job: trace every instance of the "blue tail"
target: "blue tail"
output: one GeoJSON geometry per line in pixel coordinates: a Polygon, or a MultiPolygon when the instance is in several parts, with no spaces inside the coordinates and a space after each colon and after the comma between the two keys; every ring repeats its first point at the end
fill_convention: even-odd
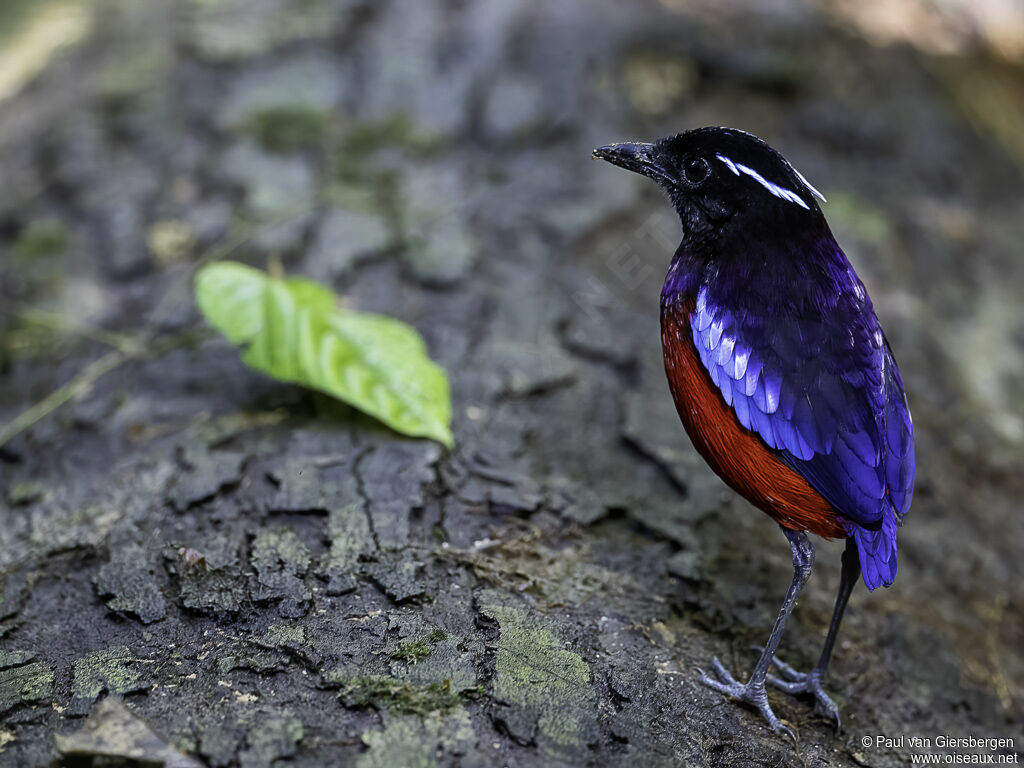
{"type": "Polygon", "coordinates": [[[852,525],[852,535],[857,545],[863,579],[868,589],[873,590],[880,586],[889,587],[894,581],[897,571],[897,549],[896,538],[897,524],[892,507],[886,504],[881,527],[877,530],[869,530],[855,524],[852,525]]]}

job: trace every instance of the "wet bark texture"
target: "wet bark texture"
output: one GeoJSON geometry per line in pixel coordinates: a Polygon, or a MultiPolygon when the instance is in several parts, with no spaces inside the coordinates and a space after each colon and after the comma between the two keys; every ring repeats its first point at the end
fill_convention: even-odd
{"type": "MultiPolygon", "coordinates": [[[[1014,736],[1021,747],[1024,528],[1022,475],[1021,176],[1011,144],[983,105],[1020,101],[1020,78],[989,76],[985,60],[933,58],[901,46],[873,47],[808,9],[758,17],[737,11],[680,12],[671,2],[220,2],[106,3],[79,44],[59,55],[32,86],[0,106],[1,423],[7,422],[109,352],[97,335],[43,324],[25,310],[56,310],[118,335],[124,361],[0,451],[0,765],[22,766],[134,753],[170,766],[903,765],[913,749],[862,746],[864,735],[1014,736]],[[789,546],[771,521],[733,496],[696,457],[676,419],[661,369],[656,296],[679,226],[653,186],[588,158],[592,146],[710,123],[742,126],[770,139],[830,200],[824,211],[866,281],[903,369],[918,428],[919,484],[901,539],[900,576],[892,590],[855,591],[827,683],[845,718],[840,735],[803,700],[770,693],[775,711],[799,734],[796,745],[768,731],[756,714],[699,685],[697,672],[716,655],[739,676],[749,674],[791,575],[789,546]],[[397,316],[418,328],[452,380],[456,450],[397,436],[342,405],[250,372],[225,342],[204,331],[191,300],[190,271],[202,254],[283,263],[287,271],[329,282],[350,306],[397,316]]],[[[781,657],[808,669],[822,645],[838,578],[841,543],[820,544],[814,573],[783,638],[781,657]]]]}

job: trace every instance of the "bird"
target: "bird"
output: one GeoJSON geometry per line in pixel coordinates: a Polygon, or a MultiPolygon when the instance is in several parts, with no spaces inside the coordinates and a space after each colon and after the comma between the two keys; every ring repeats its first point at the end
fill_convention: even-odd
{"type": "Polygon", "coordinates": [[[665,370],[677,412],[696,450],[723,481],[779,524],[792,549],[793,577],[769,636],[747,682],[739,682],[716,657],[710,674],[699,669],[702,684],[756,708],[774,731],[796,737],[777,717],[767,699],[768,684],[790,694],[813,696],[816,710],[842,727],[838,708],[822,687],[841,621],[853,588],[861,578],[869,591],[892,584],[897,574],[897,533],[912,502],[915,470],[913,422],[901,374],[865,287],[831,232],[820,206],[826,199],[776,150],[749,132],[725,127],[702,127],[656,141],[615,143],[592,150],[594,157],[653,179],[667,194],[681,220],[683,237],[672,257],[660,297],[661,340],[665,370]],[[815,667],[804,674],[775,657],[788,618],[812,568],[816,549],[809,535],[845,540],[839,589],[823,649],[815,667]]]}

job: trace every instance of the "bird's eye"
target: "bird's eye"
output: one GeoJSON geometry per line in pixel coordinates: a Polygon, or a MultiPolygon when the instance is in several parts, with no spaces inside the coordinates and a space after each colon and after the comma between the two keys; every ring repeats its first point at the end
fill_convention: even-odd
{"type": "Polygon", "coordinates": [[[700,157],[692,156],[684,160],[682,166],[683,174],[687,182],[691,184],[698,184],[703,181],[709,176],[711,169],[707,161],[700,157]]]}

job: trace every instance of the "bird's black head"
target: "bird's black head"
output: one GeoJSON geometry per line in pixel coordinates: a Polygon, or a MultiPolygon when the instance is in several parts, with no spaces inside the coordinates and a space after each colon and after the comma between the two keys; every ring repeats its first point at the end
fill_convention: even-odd
{"type": "Polygon", "coordinates": [[[683,224],[684,243],[708,244],[730,233],[741,233],[748,238],[762,238],[790,232],[816,230],[826,226],[815,198],[824,199],[780,153],[752,134],[731,128],[707,127],[686,132],[652,143],[619,143],[595,149],[594,156],[654,179],[670,196],[683,224]]]}

